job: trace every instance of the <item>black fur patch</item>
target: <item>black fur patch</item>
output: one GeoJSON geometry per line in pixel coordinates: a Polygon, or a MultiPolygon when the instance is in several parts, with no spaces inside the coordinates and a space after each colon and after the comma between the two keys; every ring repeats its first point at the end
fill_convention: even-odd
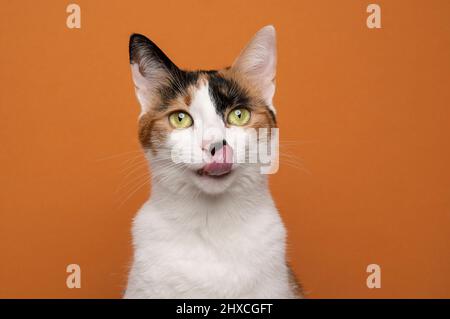
{"type": "Polygon", "coordinates": [[[158,46],[153,42],[149,39],[143,35],[139,34],[133,34],[130,36],[129,47],[129,52],[130,64],[136,63],[141,64],[142,60],[147,57],[159,62],[170,72],[179,69],[176,66],[158,46]]]}
{"type": "Polygon", "coordinates": [[[183,95],[187,88],[191,85],[195,85],[201,75],[207,75],[209,90],[209,94],[215,107],[217,114],[223,117],[227,109],[237,107],[248,107],[249,105],[250,99],[247,92],[235,81],[226,79],[215,70],[186,71],[178,69],[177,71],[172,74],[172,79],[169,86],[161,87],[159,91],[162,103],[160,107],[162,110],[167,108],[171,100],[183,95]]]}
{"type": "Polygon", "coordinates": [[[249,105],[250,99],[248,93],[244,88],[240,87],[236,81],[225,78],[215,71],[214,73],[209,73],[209,94],[213,102],[215,107],[218,114],[223,116],[226,110],[231,107],[244,107],[249,105]]]}
{"type": "Polygon", "coordinates": [[[170,101],[184,94],[189,86],[197,83],[199,75],[199,72],[189,72],[178,69],[177,71],[172,74],[169,85],[163,86],[159,89],[159,93],[161,98],[161,102],[160,109],[163,110],[168,108],[170,101]]]}
{"type": "Polygon", "coordinates": [[[163,110],[167,108],[167,104],[173,99],[181,95],[186,91],[187,87],[197,82],[199,74],[199,72],[188,72],[179,69],[156,44],[146,37],[139,34],[133,34],[130,38],[129,46],[130,64],[138,63],[139,67],[139,70],[144,77],[151,72],[148,61],[152,61],[152,65],[156,64],[170,76],[167,77],[170,81],[168,85],[163,85],[158,89],[161,99],[160,109],[163,110]]]}

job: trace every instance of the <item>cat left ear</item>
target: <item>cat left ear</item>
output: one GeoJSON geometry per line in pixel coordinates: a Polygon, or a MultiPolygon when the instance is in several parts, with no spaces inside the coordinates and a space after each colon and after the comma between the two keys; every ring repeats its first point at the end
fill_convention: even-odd
{"type": "Polygon", "coordinates": [[[277,62],[276,41],[276,33],[275,29],[272,25],[268,25],[258,31],[233,63],[232,68],[233,69],[240,73],[259,89],[262,94],[265,101],[269,106],[272,106],[272,101],[275,90],[276,62],[277,62]]]}
{"type": "Polygon", "coordinates": [[[137,97],[141,105],[141,115],[149,110],[153,104],[153,100],[157,95],[157,90],[163,86],[169,84],[171,80],[179,71],[178,67],[167,57],[159,47],[150,40],[144,36],[139,34],[134,34],[130,37],[129,48],[130,61],[133,80],[137,97]]]}

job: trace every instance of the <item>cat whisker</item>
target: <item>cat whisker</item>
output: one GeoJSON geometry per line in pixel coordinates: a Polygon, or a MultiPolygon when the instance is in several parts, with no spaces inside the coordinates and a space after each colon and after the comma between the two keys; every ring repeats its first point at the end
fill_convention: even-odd
{"type": "Polygon", "coordinates": [[[118,207],[120,208],[135,194],[143,187],[151,181],[151,179],[150,178],[146,178],[144,182],[145,183],[142,183],[132,191],[126,197],[120,204],[118,207]]]}
{"type": "Polygon", "coordinates": [[[149,178],[151,175],[147,170],[144,174],[135,176],[135,177],[130,180],[125,182],[125,180],[124,178],[124,182],[118,186],[118,187],[116,190],[116,194],[120,192],[122,190],[131,185],[137,181],[139,181],[143,176],[149,178]]]}
{"type": "Polygon", "coordinates": [[[142,150],[132,150],[134,151],[129,151],[116,154],[109,156],[104,157],[96,159],[95,162],[98,162],[103,161],[120,157],[127,156],[133,153],[142,153],[142,150]]]}
{"type": "Polygon", "coordinates": [[[149,164],[147,160],[140,160],[140,161],[133,163],[128,166],[124,167],[120,172],[122,174],[124,174],[128,172],[127,176],[137,169],[139,169],[149,164]]]}

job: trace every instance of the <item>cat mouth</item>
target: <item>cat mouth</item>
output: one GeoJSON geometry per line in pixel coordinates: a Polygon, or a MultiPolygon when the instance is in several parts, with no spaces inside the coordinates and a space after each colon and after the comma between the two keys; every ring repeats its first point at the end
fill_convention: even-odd
{"type": "Polygon", "coordinates": [[[217,175],[213,175],[206,172],[202,169],[200,169],[196,171],[196,174],[201,177],[207,177],[211,178],[220,179],[231,174],[231,170],[227,172],[217,175]]]}
{"type": "Polygon", "coordinates": [[[222,178],[230,174],[232,170],[232,163],[218,163],[215,162],[208,164],[196,171],[197,175],[215,178],[222,178]]]}

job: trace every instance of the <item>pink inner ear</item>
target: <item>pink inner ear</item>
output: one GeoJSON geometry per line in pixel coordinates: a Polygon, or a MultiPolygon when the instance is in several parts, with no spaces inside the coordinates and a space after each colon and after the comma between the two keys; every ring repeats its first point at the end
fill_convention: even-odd
{"type": "Polygon", "coordinates": [[[238,72],[242,74],[257,87],[261,90],[263,97],[269,105],[271,105],[275,87],[274,81],[276,73],[276,36],[274,26],[266,26],[257,32],[235,61],[232,67],[238,72]]]}

